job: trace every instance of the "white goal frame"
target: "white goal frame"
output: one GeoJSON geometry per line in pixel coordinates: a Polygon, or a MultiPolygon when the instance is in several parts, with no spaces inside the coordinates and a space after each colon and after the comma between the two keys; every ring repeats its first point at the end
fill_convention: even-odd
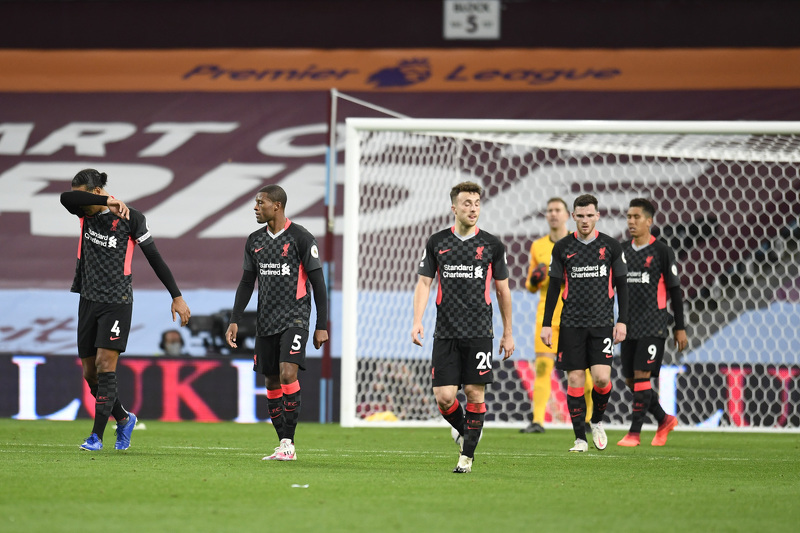
{"type": "MultiPolygon", "coordinates": [[[[348,118],[346,122],[346,137],[342,282],[342,342],[340,396],[340,422],[343,427],[438,427],[447,425],[443,419],[433,421],[367,422],[357,416],[357,384],[358,308],[359,248],[360,162],[362,157],[360,139],[363,132],[393,131],[437,132],[453,134],[469,132],[469,140],[480,134],[521,133],[539,134],[552,133],[598,134],[645,134],[668,135],[688,134],[731,135],[800,135],[800,122],[726,121],[628,121],[442,119],[348,118]]],[[[411,299],[408,300],[408,313],[397,320],[407,325],[410,337],[411,320],[411,299]]],[[[514,324],[516,338],[523,333],[519,324],[514,324]]],[[[428,307],[426,316],[437,311],[428,307]]],[[[725,159],[724,148],[719,157],[725,159]]],[[[792,161],[800,166],[800,158],[792,161]]],[[[442,199],[443,211],[447,208],[442,199]]],[[[491,424],[504,425],[503,421],[491,424]]]]}

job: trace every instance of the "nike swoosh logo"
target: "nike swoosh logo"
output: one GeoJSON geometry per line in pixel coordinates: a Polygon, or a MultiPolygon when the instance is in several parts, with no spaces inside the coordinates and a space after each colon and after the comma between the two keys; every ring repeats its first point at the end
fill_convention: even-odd
{"type": "Polygon", "coordinates": [[[612,354],[608,354],[607,353],[606,358],[612,358],[613,356],[612,354]]]}
{"type": "Polygon", "coordinates": [[[480,370],[479,375],[481,375],[481,376],[486,374],[492,370],[484,370],[486,371],[481,371],[480,370]]]}
{"type": "Polygon", "coordinates": [[[578,254],[576,253],[572,253],[574,254],[569,254],[565,257],[567,257],[567,259],[573,258],[572,257],[578,254]]]}
{"type": "Polygon", "coordinates": [[[121,337],[110,337],[110,340],[113,341],[117,340],[121,337]]]}
{"type": "Polygon", "coordinates": [[[290,355],[291,353],[292,355],[300,353],[300,351],[290,351],[290,355]]]}
{"type": "Polygon", "coordinates": [[[448,249],[444,250],[441,250],[438,252],[440,255],[450,251],[452,249],[448,249]]]}
{"type": "Polygon", "coordinates": [[[257,253],[261,251],[265,247],[261,247],[261,248],[254,249],[254,253],[257,253]]]}

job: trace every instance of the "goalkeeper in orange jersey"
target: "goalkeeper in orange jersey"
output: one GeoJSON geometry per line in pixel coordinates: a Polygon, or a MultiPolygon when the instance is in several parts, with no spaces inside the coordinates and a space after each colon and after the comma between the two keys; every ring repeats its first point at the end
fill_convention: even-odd
{"type": "MultiPolygon", "coordinates": [[[[564,200],[556,197],[548,200],[547,204],[546,217],[550,230],[549,234],[533,242],[530,249],[530,263],[525,286],[532,293],[539,291],[540,295],[536,318],[535,343],[536,358],[535,365],[535,378],[533,394],[533,421],[519,432],[524,433],[543,433],[546,407],[551,393],[551,375],[553,370],[558,343],[558,335],[561,311],[563,304],[559,297],[552,323],[553,331],[553,340],[552,347],[545,346],[540,338],[547,290],[549,285],[548,267],[555,242],[567,236],[568,232],[567,225],[570,215],[568,207],[564,200]]],[[[587,425],[592,415],[591,391],[593,383],[588,369],[586,373],[585,394],[587,408],[586,419],[587,425]]]]}

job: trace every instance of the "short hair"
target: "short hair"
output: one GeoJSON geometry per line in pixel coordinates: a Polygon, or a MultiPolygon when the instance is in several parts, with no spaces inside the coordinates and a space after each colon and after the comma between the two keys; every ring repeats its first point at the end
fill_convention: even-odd
{"type": "Polygon", "coordinates": [[[284,189],[278,185],[271,184],[263,187],[257,192],[261,193],[265,193],[270,200],[275,203],[280,202],[283,207],[285,208],[287,201],[287,195],[284,189]]]}
{"type": "Polygon", "coordinates": [[[565,211],[569,212],[569,207],[565,200],[560,197],[550,197],[552,198],[548,199],[546,205],[549,205],[550,203],[559,202],[563,204],[565,209],[565,211]]]}
{"type": "Polygon", "coordinates": [[[597,198],[590,194],[584,194],[579,196],[574,200],[573,205],[573,210],[578,207],[585,207],[590,205],[594,205],[597,210],[598,206],[598,202],[597,198]]]}
{"type": "Polygon", "coordinates": [[[630,201],[629,208],[633,208],[636,207],[641,208],[647,218],[653,218],[656,210],[652,202],[644,198],[635,198],[630,201]]]}
{"type": "Polygon", "coordinates": [[[450,192],[451,204],[455,205],[457,197],[459,193],[463,192],[482,194],[482,187],[474,182],[466,181],[456,185],[452,188],[450,192]]]}
{"type": "Polygon", "coordinates": [[[72,187],[78,187],[85,186],[88,190],[92,190],[98,187],[104,188],[107,182],[107,174],[99,172],[95,169],[88,168],[80,171],[73,177],[71,184],[72,187]]]}

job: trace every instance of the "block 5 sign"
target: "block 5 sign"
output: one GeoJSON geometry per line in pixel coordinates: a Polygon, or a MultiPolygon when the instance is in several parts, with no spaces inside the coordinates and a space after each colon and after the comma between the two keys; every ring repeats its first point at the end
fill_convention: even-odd
{"type": "Polygon", "coordinates": [[[443,35],[445,39],[482,39],[500,39],[500,0],[467,1],[461,0],[444,0],[444,14],[443,35]]]}

